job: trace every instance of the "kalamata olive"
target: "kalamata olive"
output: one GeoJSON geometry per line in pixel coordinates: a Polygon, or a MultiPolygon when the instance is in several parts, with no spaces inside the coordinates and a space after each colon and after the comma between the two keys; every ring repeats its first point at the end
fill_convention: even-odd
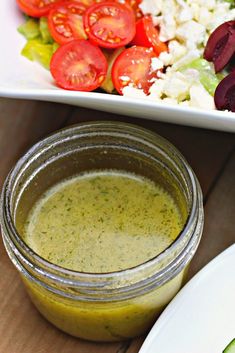
{"type": "Polygon", "coordinates": [[[215,90],[214,99],[216,107],[219,110],[228,110],[234,112],[235,112],[235,72],[232,72],[221,81],[215,90]]]}
{"type": "Polygon", "coordinates": [[[207,43],[204,53],[204,58],[209,61],[213,61],[215,69],[215,73],[221,71],[228,63],[233,55],[235,51],[235,21],[229,21],[224,23],[215,29],[210,36],[207,43]]]}

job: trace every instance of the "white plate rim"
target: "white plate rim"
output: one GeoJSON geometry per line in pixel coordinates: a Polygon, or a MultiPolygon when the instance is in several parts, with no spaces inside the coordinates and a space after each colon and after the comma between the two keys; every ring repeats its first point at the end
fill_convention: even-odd
{"type": "MultiPolygon", "coordinates": [[[[183,298],[189,295],[192,291],[194,286],[196,286],[198,281],[207,277],[210,277],[211,272],[216,271],[216,268],[226,261],[226,259],[230,260],[230,256],[235,258],[235,243],[230,246],[214,258],[197,273],[196,273],[178,293],[168,305],[159,317],[153,326],[142,345],[138,353],[149,353],[149,349],[154,346],[154,342],[160,333],[162,329],[167,326],[167,322],[168,323],[170,319],[171,321],[172,313],[178,309],[181,304],[183,298]]],[[[235,336],[235,330],[234,332],[234,338],[235,336]]],[[[197,353],[203,353],[202,351],[197,353]]],[[[178,351],[174,353],[179,353],[178,351]]]]}

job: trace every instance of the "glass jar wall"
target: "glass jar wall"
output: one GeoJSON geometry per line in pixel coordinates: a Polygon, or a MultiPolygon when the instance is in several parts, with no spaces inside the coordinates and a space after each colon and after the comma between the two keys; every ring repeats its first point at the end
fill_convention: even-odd
{"type": "Polygon", "coordinates": [[[40,312],[52,323],[69,334],[86,339],[100,341],[114,341],[127,339],[144,333],[150,328],[165,305],[171,300],[181,287],[184,279],[185,272],[198,246],[203,228],[203,217],[202,194],[199,184],[193,172],[181,154],[167,141],[156,134],[133,125],[115,122],[94,122],[74,126],[64,129],[46,138],[31,148],[18,162],[7,178],[2,192],[1,207],[1,225],[4,243],[10,258],[19,271],[22,279],[33,302],[40,312]],[[64,180],[85,172],[105,169],[122,170],[145,177],[162,186],[173,198],[181,212],[184,223],[182,231],[169,247],[152,259],[135,267],[116,272],[102,273],[85,273],[69,270],[49,262],[39,256],[26,244],[21,236],[28,214],[41,195],[52,186],[64,180]]]}

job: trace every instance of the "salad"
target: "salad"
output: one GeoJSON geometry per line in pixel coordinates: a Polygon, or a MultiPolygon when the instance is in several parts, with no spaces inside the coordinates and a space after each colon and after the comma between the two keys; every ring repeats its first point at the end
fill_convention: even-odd
{"type": "Polygon", "coordinates": [[[29,59],[39,61],[45,68],[49,69],[57,85],[64,89],[82,91],[92,91],[98,89],[111,93],[115,93],[139,99],[148,99],[167,104],[175,104],[206,109],[235,110],[234,94],[235,76],[233,69],[233,62],[235,43],[235,9],[232,2],[220,0],[41,0],[16,0],[19,7],[26,15],[25,23],[20,26],[19,30],[28,40],[21,54],[29,59]]]}

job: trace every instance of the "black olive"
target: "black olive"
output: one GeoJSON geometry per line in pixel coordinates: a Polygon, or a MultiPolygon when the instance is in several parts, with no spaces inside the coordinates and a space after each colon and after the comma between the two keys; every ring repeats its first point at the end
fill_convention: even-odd
{"type": "Polygon", "coordinates": [[[235,52],[235,21],[228,21],[216,28],[209,38],[204,52],[204,58],[208,61],[213,61],[215,68],[215,72],[221,71],[229,62],[235,52]]]}
{"type": "Polygon", "coordinates": [[[235,72],[232,72],[221,81],[217,87],[215,91],[214,99],[216,107],[219,110],[228,110],[234,112],[235,112],[235,72]]]}

